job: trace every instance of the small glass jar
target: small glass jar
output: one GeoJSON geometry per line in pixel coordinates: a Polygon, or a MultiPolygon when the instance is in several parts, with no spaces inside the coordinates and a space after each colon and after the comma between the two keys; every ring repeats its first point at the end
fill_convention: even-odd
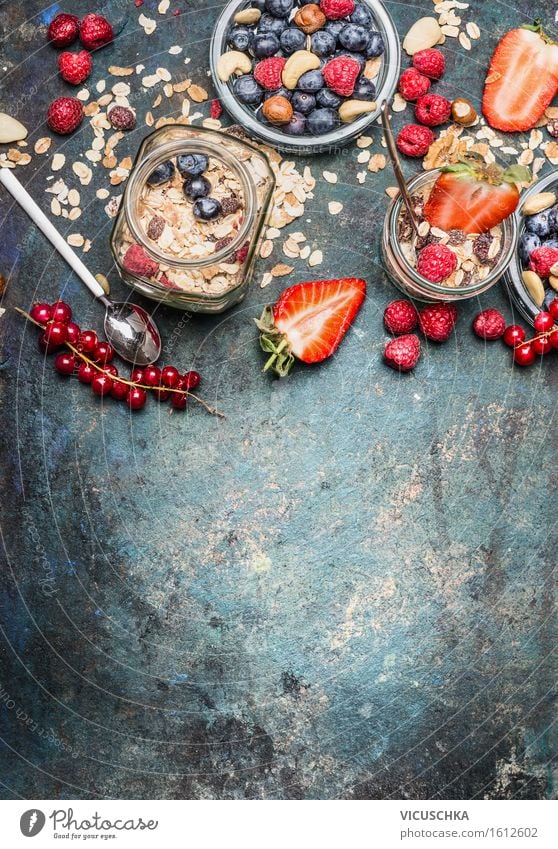
{"type": "MultiPolygon", "coordinates": [[[[509,217],[501,223],[501,249],[497,260],[484,279],[476,281],[470,285],[452,287],[433,283],[421,276],[413,266],[406,255],[399,234],[399,220],[403,210],[403,200],[399,194],[390,205],[385,219],[382,237],[382,255],[386,269],[396,286],[405,294],[419,301],[434,302],[449,302],[470,299],[486,292],[502,277],[508,267],[517,245],[517,224],[514,216],[509,217]]],[[[421,194],[431,188],[441,172],[439,168],[420,174],[407,183],[410,196],[421,194]]]]}
{"type": "Polygon", "coordinates": [[[275,187],[275,179],[267,156],[253,145],[231,134],[186,125],[168,125],[147,136],[139,149],[112,232],[111,247],[121,278],[131,287],[151,299],[179,309],[203,313],[219,313],[241,301],[249,285],[275,187]],[[200,153],[210,161],[207,175],[211,184],[211,194],[220,200],[236,201],[238,207],[232,214],[224,211],[212,222],[197,220],[189,211],[176,166],[177,156],[200,153]],[[151,186],[147,180],[157,168],[170,161],[174,164],[175,185],[151,186]],[[145,225],[151,215],[161,220],[152,228],[145,225]],[[161,214],[157,215],[157,204],[161,204],[161,214]]]}

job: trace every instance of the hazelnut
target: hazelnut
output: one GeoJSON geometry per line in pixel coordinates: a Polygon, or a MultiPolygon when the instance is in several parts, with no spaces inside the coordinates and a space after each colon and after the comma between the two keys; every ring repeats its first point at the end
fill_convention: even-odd
{"type": "Polygon", "coordinates": [[[324,27],[327,22],[327,18],[318,5],[313,3],[303,6],[297,13],[294,18],[294,22],[305,34],[311,34],[324,27]]]}
{"type": "Polygon", "coordinates": [[[289,123],[293,115],[293,108],[290,102],[286,97],[279,95],[274,95],[264,102],[262,109],[263,114],[268,121],[273,124],[280,125],[289,123]]]}
{"type": "Polygon", "coordinates": [[[472,126],[476,121],[478,116],[475,110],[467,99],[459,98],[452,102],[452,118],[454,122],[465,127],[472,126]]]}

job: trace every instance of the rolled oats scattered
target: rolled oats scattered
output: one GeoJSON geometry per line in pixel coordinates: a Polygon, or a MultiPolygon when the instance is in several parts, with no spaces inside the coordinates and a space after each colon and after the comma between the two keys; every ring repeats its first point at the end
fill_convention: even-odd
{"type": "Polygon", "coordinates": [[[343,204],[339,202],[331,201],[328,206],[329,213],[333,216],[340,214],[343,209],[343,204]]]}
{"type": "Polygon", "coordinates": [[[70,234],[67,238],[67,243],[73,247],[82,247],[85,243],[85,239],[82,234],[76,233],[78,234],[70,234]]]}
{"type": "Polygon", "coordinates": [[[368,164],[368,169],[370,172],[377,173],[385,168],[387,160],[385,154],[374,154],[371,158],[368,164]]]}
{"type": "Polygon", "coordinates": [[[265,273],[262,278],[262,280],[260,284],[260,288],[264,289],[265,288],[271,283],[273,279],[273,275],[270,273],[265,273]]]}
{"type": "Polygon", "coordinates": [[[323,176],[325,181],[331,184],[336,184],[338,181],[338,176],[336,173],[325,170],[323,172],[323,176]]]}
{"type": "Polygon", "coordinates": [[[260,251],[260,256],[263,260],[267,258],[273,253],[273,242],[268,239],[263,242],[260,251]]]}
{"type": "Polygon", "coordinates": [[[362,150],[359,154],[357,158],[357,162],[360,164],[365,164],[370,160],[371,154],[369,150],[362,150]]]}
{"type": "Polygon", "coordinates": [[[39,155],[47,152],[50,148],[53,140],[49,137],[44,137],[37,140],[34,146],[34,152],[39,155]]]}
{"type": "Polygon", "coordinates": [[[141,13],[138,19],[139,25],[143,28],[146,35],[150,35],[156,30],[157,24],[155,20],[147,17],[142,13],[141,13]]]}
{"type": "Polygon", "coordinates": [[[280,263],[275,265],[271,271],[272,277],[281,277],[289,275],[294,269],[293,267],[285,264],[280,263]]]}
{"type": "Polygon", "coordinates": [[[366,182],[366,177],[367,175],[365,171],[362,171],[357,173],[357,179],[358,183],[362,185],[366,182]]]}
{"type": "Polygon", "coordinates": [[[68,193],[68,202],[70,206],[74,207],[78,207],[80,203],[80,196],[79,192],[75,189],[71,189],[68,193]]]}
{"type": "Polygon", "coordinates": [[[188,91],[188,95],[194,102],[199,103],[207,101],[209,96],[206,90],[202,87],[194,84],[189,87],[188,91]]]}
{"type": "Polygon", "coordinates": [[[315,267],[323,262],[323,252],[320,250],[314,250],[311,254],[308,260],[309,267],[315,267]]]}
{"type": "Polygon", "coordinates": [[[465,50],[470,51],[471,49],[471,41],[469,37],[463,31],[459,33],[459,42],[465,50]]]}
{"type": "Polygon", "coordinates": [[[55,172],[61,170],[64,166],[66,159],[65,155],[60,153],[56,153],[53,157],[51,165],[51,170],[55,172]]]}
{"type": "Polygon", "coordinates": [[[373,138],[369,136],[362,136],[358,138],[356,143],[358,148],[363,149],[370,147],[373,143],[373,138]]]}
{"type": "Polygon", "coordinates": [[[480,38],[480,30],[478,26],[475,22],[468,22],[466,25],[466,30],[468,35],[471,39],[476,40],[480,38]]]}
{"type": "Polygon", "coordinates": [[[309,258],[311,254],[311,247],[308,245],[306,245],[301,249],[300,254],[300,259],[305,260],[309,258]]]}

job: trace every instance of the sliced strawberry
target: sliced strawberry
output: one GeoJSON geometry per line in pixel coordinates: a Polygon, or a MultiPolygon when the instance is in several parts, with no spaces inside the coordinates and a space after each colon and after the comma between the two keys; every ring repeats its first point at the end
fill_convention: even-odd
{"type": "Polygon", "coordinates": [[[482,160],[470,157],[459,164],[447,166],[436,181],[424,209],[424,215],[430,224],[445,231],[460,230],[466,233],[484,233],[499,224],[516,210],[519,200],[519,191],[516,183],[530,180],[530,170],[522,166],[512,166],[505,171],[497,165],[486,166],[482,160]]]}
{"type": "Polygon", "coordinates": [[[334,353],[361,307],[366,293],[366,283],[363,279],[346,278],[326,281],[316,281],[297,284],[285,290],[274,307],[267,307],[257,325],[262,332],[260,343],[263,350],[272,354],[263,370],[273,369],[279,376],[286,376],[296,358],[306,363],[315,363],[323,361],[334,353]]]}
{"type": "Polygon", "coordinates": [[[492,58],[485,84],[482,111],[491,127],[502,131],[509,132],[525,131],[534,128],[558,91],[558,45],[550,41],[536,21],[534,26],[515,29],[507,33],[499,43],[492,58]]]}

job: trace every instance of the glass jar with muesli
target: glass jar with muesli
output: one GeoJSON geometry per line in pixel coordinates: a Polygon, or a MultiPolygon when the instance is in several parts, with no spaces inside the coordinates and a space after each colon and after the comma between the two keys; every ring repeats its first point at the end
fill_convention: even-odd
{"type": "Polygon", "coordinates": [[[261,237],[275,187],[275,179],[266,155],[253,145],[233,135],[203,128],[180,125],[167,125],[146,138],[138,152],[112,233],[111,246],[120,273],[124,281],[147,297],[174,307],[195,312],[218,313],[236,304],[244,297],[251,279],[261,237]]]}
{"type": "Polygon", "coordinates": [[[481,234],[469,234],[456,230],[446,232],[430,225],[424,216],[423,210],[441,170],[436,169],[418,175],[407,184],[418,223],[418,234],[414,229],[400,194],[393,200],[386,215],[382,238],[382,252],[385,266],[396,286],[406,294],[418,300],[432,302],[445,302],[469,299],[487,291],[500,279],[508,267],[517,245],[517,225],[514,215],[510,216],[488,232],[481,234]],[[436,284],[422,276],[417,269],[419,252],[429,244],[443,244],[456,255],[455,269],[446,279],[436,284]]]}

